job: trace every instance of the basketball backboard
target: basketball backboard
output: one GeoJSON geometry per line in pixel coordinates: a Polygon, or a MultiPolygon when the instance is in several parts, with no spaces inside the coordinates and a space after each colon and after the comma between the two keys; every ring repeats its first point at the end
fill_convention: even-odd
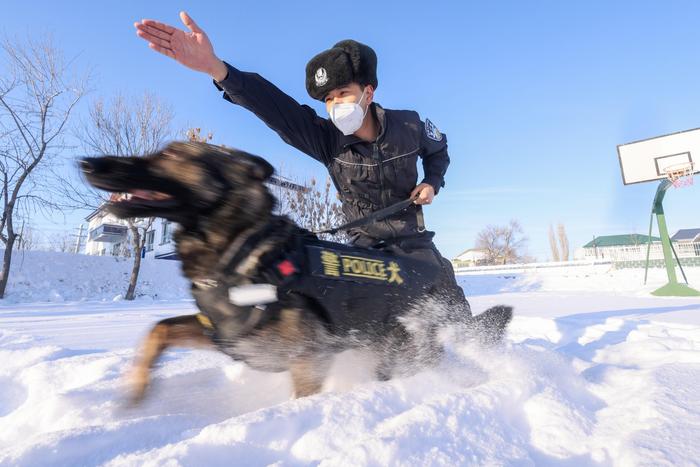
{"type": "Polygon", "coordinates": [[[694,129],[620,145],[617,147],[624,185],[665,179],[669,178],[669,170],[675,170],[679,167],[689,166],[692,173],[700,173],[700,129],[694,129]]]}

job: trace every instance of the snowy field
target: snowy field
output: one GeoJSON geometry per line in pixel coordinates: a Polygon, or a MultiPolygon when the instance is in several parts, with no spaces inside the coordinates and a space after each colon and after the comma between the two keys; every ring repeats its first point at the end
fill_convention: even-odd
{"type": "MultiPolygon", "coordinates": [[[[406,378],[381,383],[372,380],[370,358],[358,352],[340,355],[322,394],[291,401],[289,375],[258,373],[215,352],[188,350],[170,351],[156,370],[151,396],[138,408],[124,405],[121,377],[134,355],[134,347],[153,321],[194,310],[175,262],[151,262],[145,270],[141,297],[133,303],[120,300],[129,263],[112,259],[56,254],[29,254],[17,263],[8,298],[0,306],[0,465],[40,466],[113,465],[225,465],[379,465],[568,465],[649,465],[688,466],[700,463],[700,298],[654,298],[647,293],[664,283],[662,271],[653,270],[649,286],[642,287],[643,271],[610,271],[608,266],[525,273],[459,276],[475,312],[500,303],[515,305],[516,315],[504,347],[487,351],[469,345],[448,343],[448,354],[440,367],[406,378]]],[[[700,269],[688,271],[691,284],[700,289],[700,269]]]]}

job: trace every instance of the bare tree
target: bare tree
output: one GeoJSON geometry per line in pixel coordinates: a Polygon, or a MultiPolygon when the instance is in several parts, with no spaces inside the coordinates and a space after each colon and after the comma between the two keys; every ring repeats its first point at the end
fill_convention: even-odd
{"type": "MultiPolygon", "coordinates": [[[[109,104],[99,99],[90,106],[89,119],[78,134],[86,153],[97,156],[107,155],[125,157],[136,157],[154,153],[173,135],[172,126],[174,115],[171,107],[149,93],[145,93],[141,96],[133,97],[115,96],[109,104]]],[[[127,225],[130,233],[131,249],[134,260],[125,299],[134,300],[142,255],[151,231],[154,218],[143,219],[127,219],[127,225]]],[[[92,196],[83,196],[86,207],[98,207],[106,201],[104,195],[91,190],[92,196]]]]}
{"type": "Polygon", "coordinates": [[[527,259],[524,250],[527,242],[527,238],[523,236],[523,231],[518,221],[512,219],[509,224],[505,226],[501,226],[489,225],[478,233],[475,248],[485,251],[486,255],[485,261],[489,264],[506,264],[520,262],[527,259]]]}
{"type": "Polygon", "coordinates": [[[189,128],[185,133],[187,140],[192,142],[207,143],[213,140],[213,133],[209,132],[206,136],[201,135],[201,128],[189,128]]]}
{"type": "Polygon", "coordinates": [[[556,262],[560,261],[560,255],[558,246],[553,227],[550,223],[549,229],[549,233],[548,235],[550,247],[552,255],[552,261],[556,262]]]}
{"type": "Polygon", "coordinates": [[[561,261],[568,261],[570,252],[569,246],[569,242],[564,225],[560,223],[557,230],[558,236],[561,252],[561,261]]]}
{"type": "Polygon", "coordinates": [[[75,241],[72,235],[68,232],[61,232],[52,235],[48,237],[47,244],[47,251],[64,252],[69,252],[73,251],[75,241]]]}
{"type": "MultiPolygon", "coordinates": [[[[283,195],[286,212],[281,212],[288,216],[302,227],[314,231],[327,229],[341,224],[346,220],[332,186],[330,177],[327,177],[324,187],[320,190],[314,177],[306,184],[303,190],[286,190],[283,195]]],[[[346,243],[348,237],[341,232],[333,235],[321,234],[320,237],[346,243]]]]}
{"type": "Polygon", "coordinates": [[[308,189],[304,183],[299,183],[291,177],[286,175],[285,165],[282,165],[275,168],[275,173],[266,184],[275,198],[275,213],[292,217],[290,204],[292,200],[296,198],[296,195],[292,196],[291,192],[301,189],[308,189]]]}
{"type": "Polygon", "coordinates": [[[62,53],[52,43],[50,39],[20,41],[6,38],[1,41],[0,90],[0,195],[2,199],[2,215],[0,219],[0,238],[5,246],[2,269],[0,273],[0,298],[4,297],[9,277],[13,250],[18,235],[15,224],[17,217],[26,217],[38,211],[45,213],[62,207],[57,201],[59,188],[51,174],[62,163],[61,155],[65,145],[64,136],[70,118],[77,104],[86,92],[88,76],[78,78],[71,74],[71,63],[65,61],[62,53]]]}
{"type": "Polygon", "coordinates": [[[23,220],[16,241],[16,249],[18,250],[29,251],[36,250],[41,242],[40,233],[29,223],[23,220]]]}

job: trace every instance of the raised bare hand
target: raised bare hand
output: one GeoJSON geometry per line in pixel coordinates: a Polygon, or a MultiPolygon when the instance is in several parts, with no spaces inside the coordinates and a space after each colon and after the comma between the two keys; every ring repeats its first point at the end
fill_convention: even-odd
{"type": "Polygon", "coordinates": [[[154,50],[172,58],[191,69],[209,74],[219,81],[225,78],[227,71],[223,62],[216,56],[212,45],[207,35],[184,10],[180,15],[183,24],[188,28],[189,32],[184,31],[158,21],[147,19],[134,23],[138,36],[149,42],[149,47],[154,50]]]}

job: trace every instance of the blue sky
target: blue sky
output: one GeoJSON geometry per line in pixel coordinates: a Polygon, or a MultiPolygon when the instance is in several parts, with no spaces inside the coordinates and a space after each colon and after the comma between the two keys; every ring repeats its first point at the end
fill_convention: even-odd
{"type": "MultiPolygon", "coordinates": [[[[134,33],[132,22],[147,17],[179,25],[178,12],[185,9],[209,35],[219,56],[243,70],[258,72],[301,102],[310,104],[325,116],[322,106],[308,97],[304,88],[304,67],[309,58],[341,39],[352,38],[373,46],[379,57],[379,85],[375,98],[383,107],[416,110],[447,134],[452,162],[446,178],[446,186],[426,212],[428,228],[437,231],[436,244],[448,258],[473,245],[477,232],[487,225],[519,220],[528,236],[530,254],[544,261],[550,254],[546,236],[550,224],[564,223],[574,250],[595,236],[646,231],[656,182],[623,187],[616,150],[618,144],[700,126],[700,30],[697,26],[700,4],[695,1],[603,1],[363,2],[275,1],[241,2],[178,1],[64,2],[6,0],[1,31],[11,34],[53,34],[57,43],[82,66],[91,66],[95,73],[95,89],[86,102],[120,92],[137,94],[149,89],[174,106],[179,126],[193,125],[215,133],[215,141],[264,156],[285,173],[299,179],[325,177],[325,167],[288,146],[253,115],[222,100],[208,79],[152,51],[134,33]]],[[[665,204],[669,229],[700,227],[699,186],[669,192],[665,204]]],[[[68,216],[68,229],[77,225],[84,212],[68,216]]],[[[63,229],[62,222],[46,228],[63,229]]]]}

